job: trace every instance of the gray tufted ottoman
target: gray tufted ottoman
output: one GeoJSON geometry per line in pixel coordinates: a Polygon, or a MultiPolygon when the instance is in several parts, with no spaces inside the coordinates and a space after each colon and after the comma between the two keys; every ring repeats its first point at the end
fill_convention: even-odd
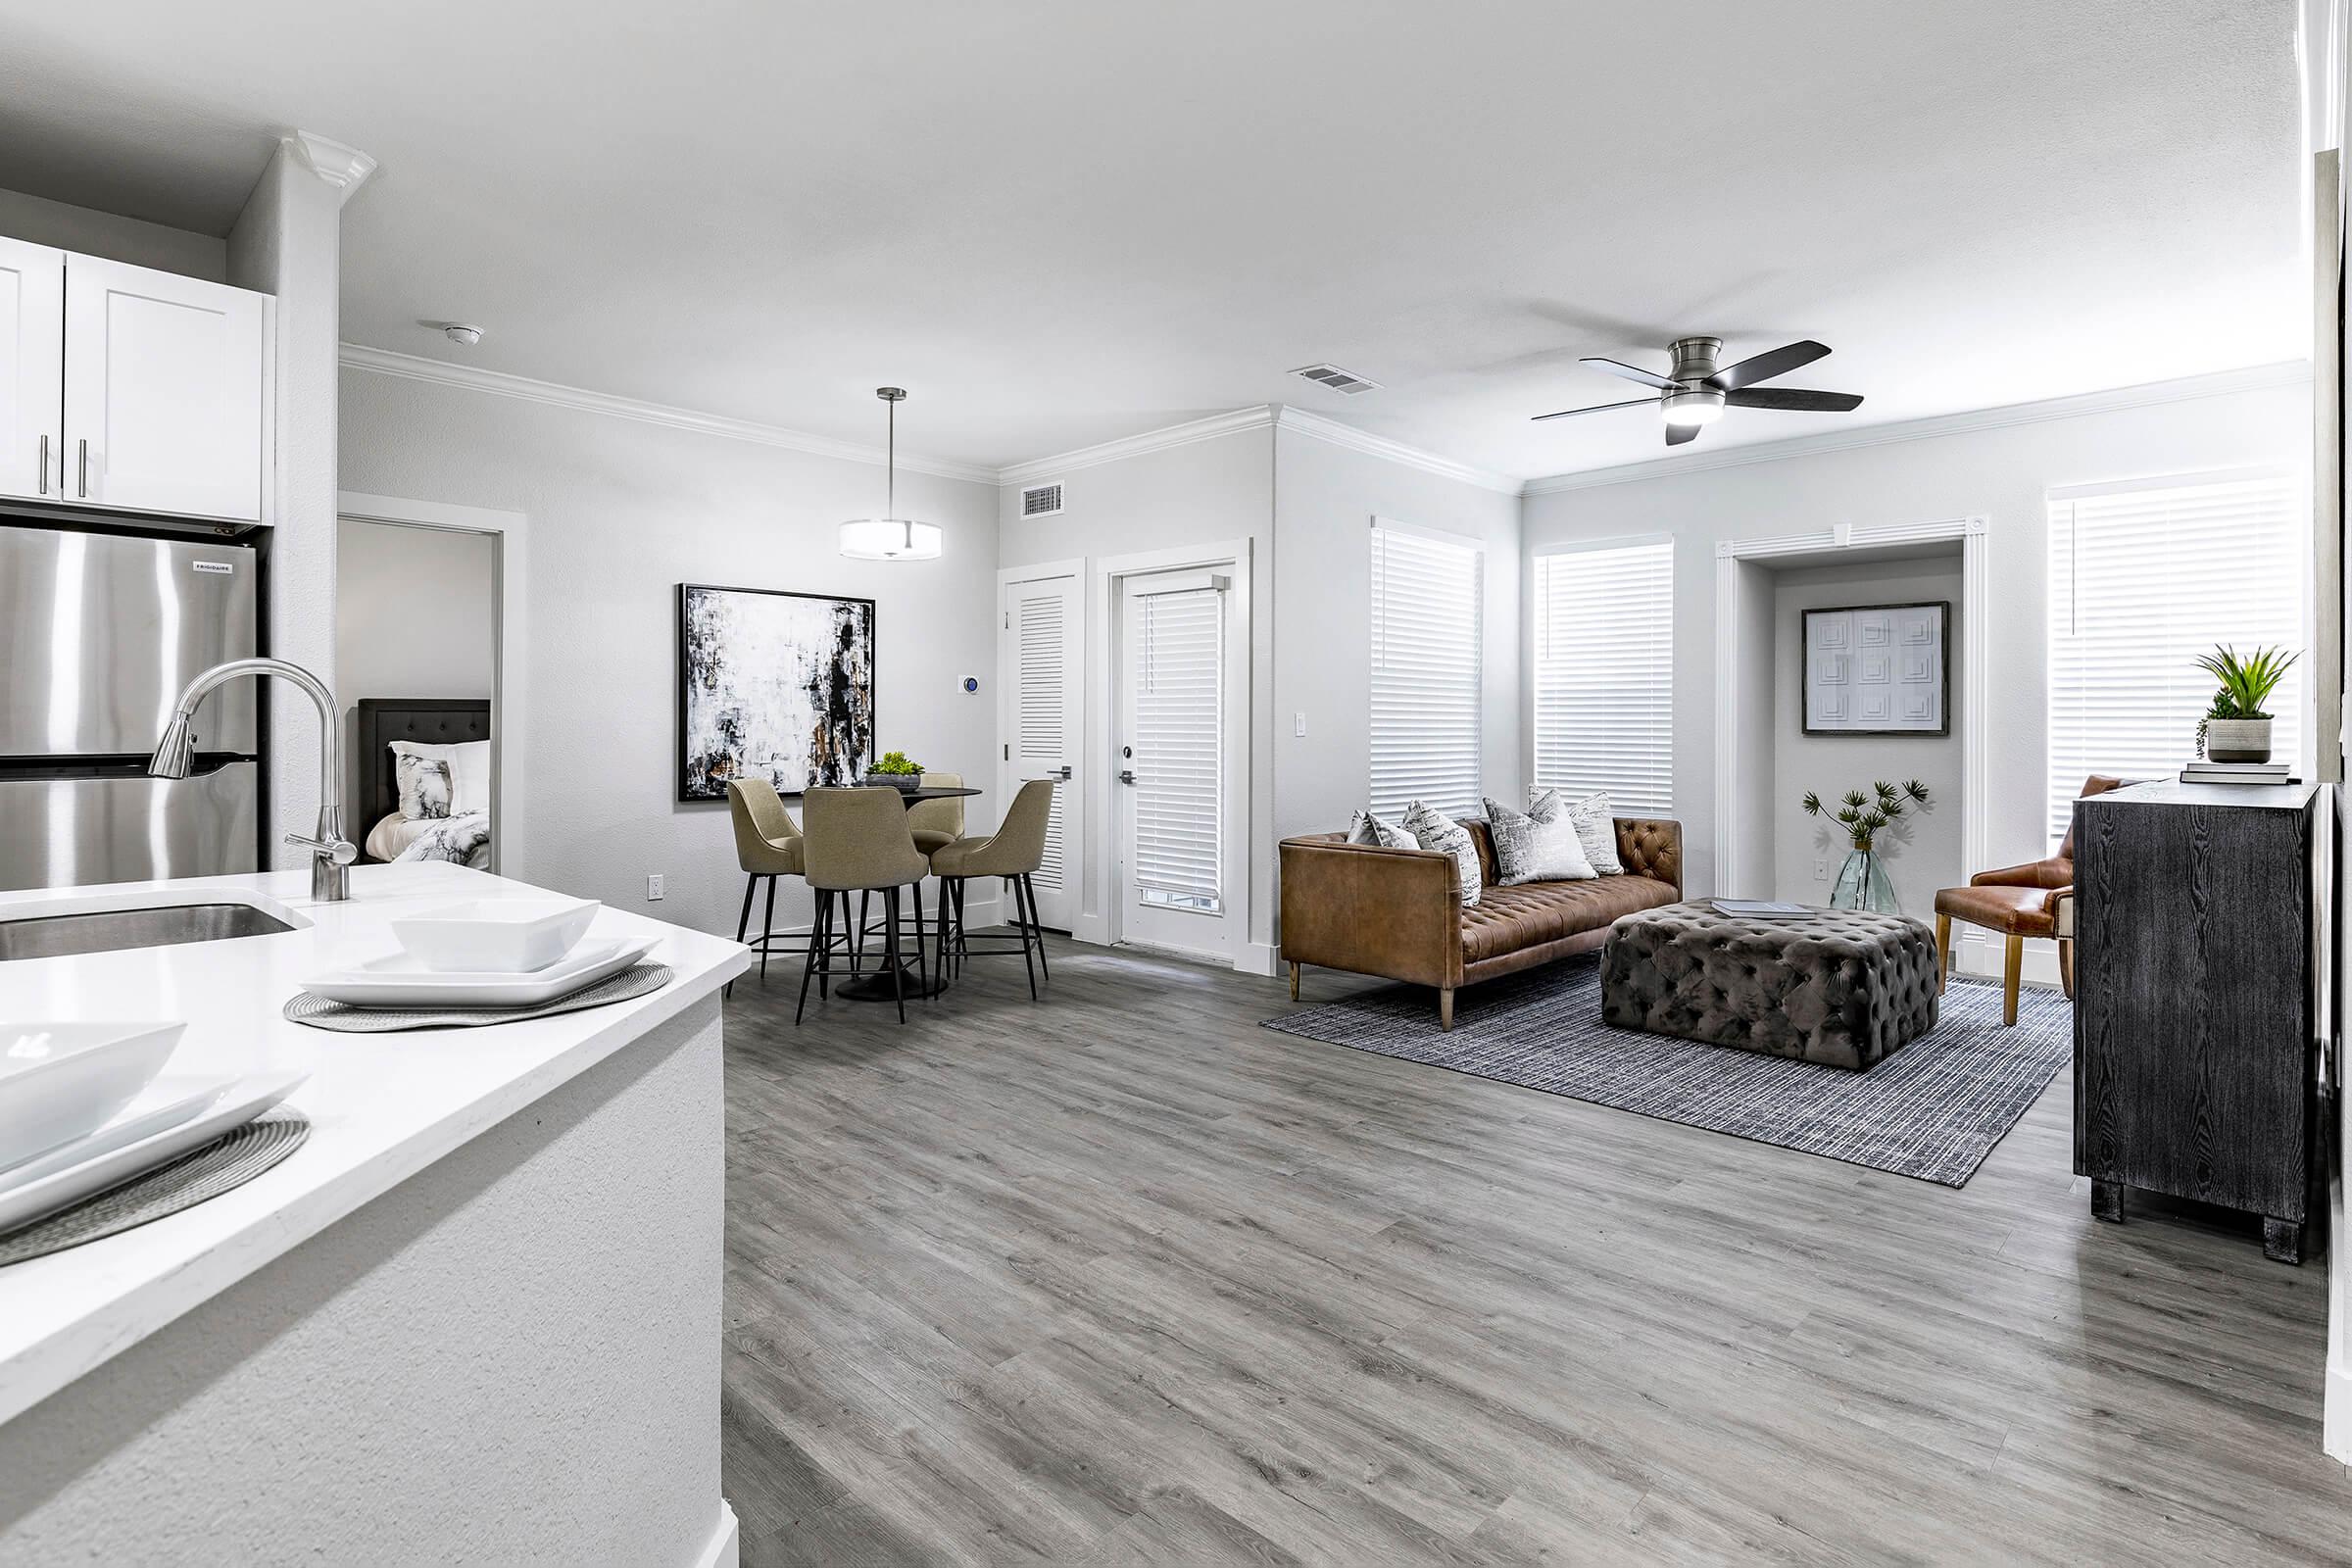
{"type": "Polygon", "coordinates": [[[1726,916],[1703,900],[1624,915],[1609,930],[1602,966],[1603,1020],[1611,1026],[1658,1033],[1856,1070],[1866,1069],[1933,1027],[1937,1017],[1937,953],[1928,926],[1903,915],[1826,909],[1790,916],[1726,916]]]}

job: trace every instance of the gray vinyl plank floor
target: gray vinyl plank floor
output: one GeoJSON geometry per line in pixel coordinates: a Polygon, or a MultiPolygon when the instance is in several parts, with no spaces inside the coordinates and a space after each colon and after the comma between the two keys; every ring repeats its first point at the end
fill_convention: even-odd
{"type": "MultiPolygon", "coordinates": [[[[2140,1202],[2127,1226],[2097,1225],[2071,1167],[2070,1080],[2063,1074],[1960,1192],[1256,1027],[1290,1005],[1282,983],[1055,941],[1045,1002],[1031,1004],[1018,959],[989,958],[900,1026],[888,1005],[816,1000],[795,1029],[796,964],[739,984],[727,1007],[728,1185],[723,1471],[751,1568],[789,1563],[2042,1562],[2352,1561],[2352,1474],[2321,1451],[2326,1265],[2266,1262],[2257,1232],[2224,1215],[2140,1202]]],[[[1364,983],[1310,972],[1310,1001],[1364,983]]]]}

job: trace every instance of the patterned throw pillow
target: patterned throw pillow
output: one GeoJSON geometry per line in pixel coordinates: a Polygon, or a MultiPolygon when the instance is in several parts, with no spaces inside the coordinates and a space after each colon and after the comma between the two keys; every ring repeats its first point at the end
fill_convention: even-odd
{"type": "Polygon", "coordinates": [[[1594,874],[1604,876],[1625,874],[1618,851],[1614,816],[1608,793],[1598,792],[1574,801],[1567,800],[1556,788],[1530,786],[1530,812],[1536,814],[1546,797],[1560,802],[1576,828],[1583,852],[1594,874]]]}
{"type": "Polygon", "coordinates": [[[450,814],[453,791],[448,763],[444,760],[410,755],[400,755],[396,761],[400,815],[409,820],[447,818],[450,814]]]}
{"type": "Polygon", "coordinates": [[[1370,845],[1392,849],[1410,849],[1419,847],[1411,835],[1396,825],[1382,819],[1365,809],[1359,808],[1352,813],[1347,839],[1349,844],[1370,845]]]}
{"type": "Polygon", "coordinates": [[[1585,854],[1577,827],[1554,790],[1533,803],[1529,811],[1523,814],[1491,798],[1485,802],[1498,868],[1497,885],[1512,885],[1541,880],[1585,880],[1597,875],[1585,854]]]}
{"type": "Polygon", "coordinates": [[[1474,838],[1466,828],[1419,801],[1414,801],[1401,819],[1402,828],[1411,835],[1420,849],[1446,852],[1452,856],[1457,863],[1462,906],[1469,907],[1478,904],[1483,885],[1481,861],[1474,838]]]}

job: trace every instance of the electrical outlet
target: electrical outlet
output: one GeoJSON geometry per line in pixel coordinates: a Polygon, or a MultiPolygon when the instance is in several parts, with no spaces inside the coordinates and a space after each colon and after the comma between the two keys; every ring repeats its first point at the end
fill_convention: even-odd
{"type": "Polygon", "coordinates": [[[664,878],[662,873],[649,873],[646,879],[646,897],[649,902],[662,901],[664,897],[664,878]]]}
{"type": "Polygon", "coordinates": [[[1827,880],[1827,861],[1823,858],[1816,858],[1813,864],[1813,876],[1816,881],[1827,880]]]}
{"type": "Polygon", "coordinates": [[[1298,711],[1295,718],[1295,736],[1303,738],[1307,732],[1306,714],[1302,711],[1298,711]]]}

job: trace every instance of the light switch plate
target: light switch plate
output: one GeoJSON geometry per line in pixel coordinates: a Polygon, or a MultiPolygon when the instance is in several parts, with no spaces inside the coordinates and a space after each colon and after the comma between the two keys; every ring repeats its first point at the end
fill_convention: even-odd
{"type": "Polygon", "coordinates": [[[1306,714],[1302,711],[1298,711],[1295,717],[1295,736],[1303,738],[1307,733],[1306,720],[1306,714]]]}

